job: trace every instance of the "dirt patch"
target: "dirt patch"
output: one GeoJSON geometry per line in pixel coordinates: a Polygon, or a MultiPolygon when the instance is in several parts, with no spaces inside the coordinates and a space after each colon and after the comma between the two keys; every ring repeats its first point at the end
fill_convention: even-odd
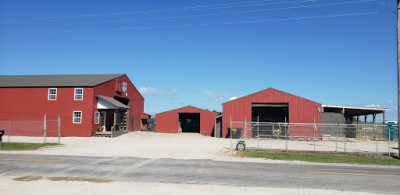
{"type": "Polygon", "coordinates": [[[84,181],[96,183],[107,183],[114,182],[114,180],[101,179],[91,178],[75,177],[49,177],[46,179],[53,181],[84,181]]]}
{"type": "Polygon", "coordinates": [[[25,176],[21,177],[15,178],[12,180],[21,181],[35,181],[39,180],[43,178],[42,176],[25,176]]]}

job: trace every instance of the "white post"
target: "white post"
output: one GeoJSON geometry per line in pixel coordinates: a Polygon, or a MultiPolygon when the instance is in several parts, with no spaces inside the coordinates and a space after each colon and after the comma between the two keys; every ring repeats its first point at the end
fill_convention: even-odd
{"type": "Polygon", "coordinates": [[[246,129],[247,127],[246,118],[245,116],[244,127],[244,142],[246,142],[246,129]]]}
{"type": "Polygon", "coordinates": [[[61,120],[60,122],[60,117],[58,114],[58,144],[60,144],[60,136],[61,138],[60,129],[60,124],[61,120]]]}
{"type": "Polygon", "coordinates": [[[375,123],[374,124],[374,137],[376,144],[376,154],[378,154],[378,149],[377,134],[377,129],[375,123]]]}
{"type": "Polygon", "coordinates": [[[230,136],[230,140],[231,150],[233,146],[232,141],[232,119],[231,118],[233,117],[230,116],[230,121],[229,132],[228,132],[230,136]]]}
{"type": "Polygon", "coordinates": [[[390,138],[391,140],[390,135],[391,137],[390,133],[391,135],[390,130],[389,128],[388,137],[388,156],[392,156],[390,154],[390,138]]]}
{"type": "Polygon", "coordinates": [[[315,146],[316,142],[315,139],[316,141],[316,129],[315,116],[314,118],[314,129],[313,127],[314,135],[313,139],[314,141],[314,152],[316,149],[316,144],[315,146]]]}
{"type": "Polygon", "coordinates": [[[336,131],[336,152],[338,152],[338,134],[339,124],[337,124],[336,131]]]}
{"type": "Polygon", "coordinates": [[[46,144],[47,143],[47,139],[46,126],[46,113],[44,116],[44,126],[43,139],[43,143],[46,144]]]}
{"type": "Polygon", "coordinates": [[[285,149],[287,153],[288,151],[288,126],[286,116],[285,118],[285,149]]]}
{"type": "Polygon", "coordinates": [[[259,120],[259,116],[257,116],[257,139],[258,149],[260,149],[260,147],[259,140],[260,142],[259,137],[260,139],[259,132],[259,124],[260,126],[259,120]]]}

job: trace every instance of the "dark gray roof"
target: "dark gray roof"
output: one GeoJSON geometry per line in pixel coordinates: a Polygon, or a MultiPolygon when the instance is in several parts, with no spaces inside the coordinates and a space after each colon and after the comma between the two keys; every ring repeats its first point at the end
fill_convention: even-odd
{"type": "Polygon", "coordinates": [[[113,98],[105,96],[100,95],[96,95],[96,97],[100,98],[98,99],[102,99],[102,100],[107,102],[108,103],[109,103],[117,108],[122,109],[130,109],[128,110],[132,109],[128,106],[124,104],[113,98]]]}
{"type": "Polygon", "coordinates": [[[123,75],[125,74],[83,74],[79,75],[0,75],[0,87],[72,87],[76,86],[85,87],[92,87],[100,84],[123,75]]]}

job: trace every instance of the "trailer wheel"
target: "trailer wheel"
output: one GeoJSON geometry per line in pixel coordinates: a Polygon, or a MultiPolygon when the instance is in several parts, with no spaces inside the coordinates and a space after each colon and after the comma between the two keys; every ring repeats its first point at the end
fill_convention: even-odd
{"type": "Polygon", "coordinates": [[[244,141],[239,141],[236,146],[236,150],[241,151],[245,150],[246,146],[244,141]]]}

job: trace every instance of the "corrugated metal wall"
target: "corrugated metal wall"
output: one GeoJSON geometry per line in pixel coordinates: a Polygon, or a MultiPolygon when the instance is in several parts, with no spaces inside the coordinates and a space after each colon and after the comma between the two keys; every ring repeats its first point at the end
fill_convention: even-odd
{"type": "MultiPolygon", "coordinates": [[[[232,101],[223,104],[223,137],[226,137],[228,134],[228,130],[230,123],[230,117],[232,117],[232,121],[245,121],[245,117],[248,122],[251,122],[251,111],[252,103],[289,103],[289,123],[313,123],[315,118],[316,123],[321,123],[321,114],[320,112],[321,104],[316,102],[312,101],[284,92],[271,88],[267,89],[232,101]]],[[[292,136],[296,136],[295,133],[289,134],[292,136]]],[[[319,131],[317,136],[321,135],[319,131]]]]}
{"type": "Polygon", "coordinates": [[[200,134],[210,136],[213,132],[215,124],[215,118],[219,115],[216,113],[197,108],[190,106],[186,106],[188,107],[185,107],[169,111],[157,114],[156,115],[156,127],[155,131],[157,132],[164,133],[177,133],[178,131],[178,114],[181,113],[200,113],[200,134]]]}

